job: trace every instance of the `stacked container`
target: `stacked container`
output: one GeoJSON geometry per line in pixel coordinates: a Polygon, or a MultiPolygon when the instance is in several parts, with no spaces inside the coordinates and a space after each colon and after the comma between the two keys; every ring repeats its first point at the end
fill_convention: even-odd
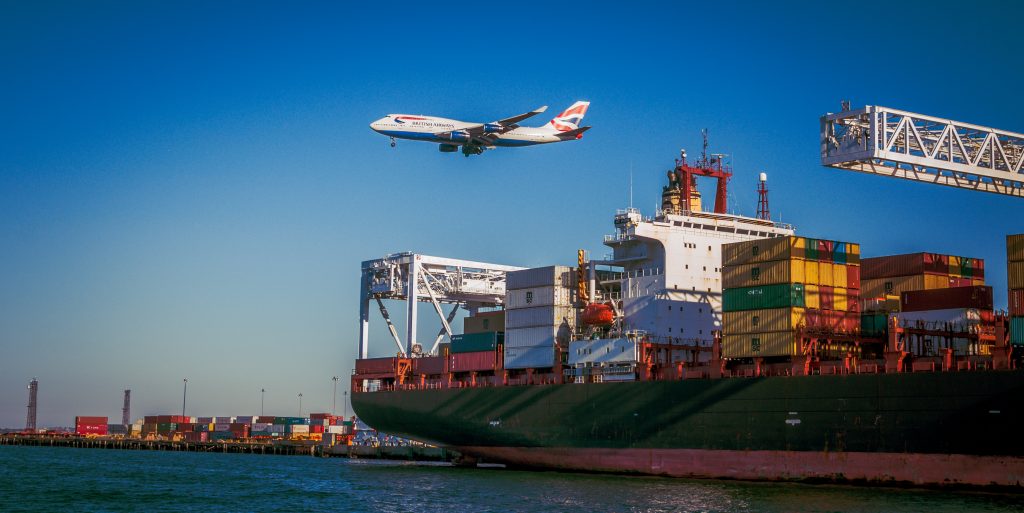
{"type": "Polygon", "coordinates": [[[866,298],[884,298],[888,296],[898,296],[905,291],[927,290],[984,285],[984,260],[975,258],[922,252],[917,253],[869,258],[862,259],[862,295],[866,298]]]}
{"type": "Polygon", "coordinates": [[[89,435],[108,435],[108,417],[90,416],[75,416],[75,434],[84,436],[89,435]]]}
{"type": "Polygon", "coordinates": [[[554,365],[560,342],[567,344],[576,325],[574,274],[569,266],[550,266],[510,272],[506,275],[504,365],[506,369],[550,368],[554,365]]]}
{"type": "Polygon", "coordinates": [[[1008,273],[1007,272],[1009,291],[1010,335],[1011,343],[1015,345],[1024,345],[1024,234],[1007,235],[1007,251],[1008,273]]]}
{"type": "Polygon", "coordinates": [[[834,333],[852,333],[859,330],[860,244],[790,236],[781,238],[763,239],[723,245],[723,356],[729,358],[783,356],[799,354],[795,331],[802,326],[834,333]]]}
{"type": "Polygon", "coordinates": [[[503,365],[502,349],[504,344],[504,332],[479,332],[453,336],[450,348],[450,352],[447,357],[447,364],[450,372],[465,372],[496,371],[501,369],[503,365]]]}

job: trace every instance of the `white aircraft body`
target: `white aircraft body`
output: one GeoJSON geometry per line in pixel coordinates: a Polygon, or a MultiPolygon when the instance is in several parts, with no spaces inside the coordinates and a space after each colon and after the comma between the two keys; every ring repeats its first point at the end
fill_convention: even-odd
{"type": "Polygon", "coordinates": [[[390,114],[370,124],[370,128],[379,133],[391,137],[391,144],[394,148],[396,138],[438,143],[440,152],[456,152],[461,147],[463,155],[480,154],[485,150],[500,147],[513,147],[552,143],[580,139],[589,126],[579,126],[589,106],[589,102],[578,101],[542,127],[522,127],[517,123],[546,111],[546,106],[516,116],[487,123],[475,123],[430,116],[397,114],[390,114]]]}

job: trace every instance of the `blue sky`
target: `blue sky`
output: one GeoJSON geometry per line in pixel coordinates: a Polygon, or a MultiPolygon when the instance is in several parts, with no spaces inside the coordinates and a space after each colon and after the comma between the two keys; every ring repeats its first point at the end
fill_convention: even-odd
{"type": "MultiPolygon", "coordinates": [[[[0,344],[0,426],[23,426],[28,379],[40,378],[40,425],[70,425],[74,415],[119,415],[122,388],[133,388],[134,416],[180,411],[182,377],[189,379],[189,415],[258,414],[261,388],[267,388],[267,414],[298,414],[297,393],[304,393],[304,411],[331,409],[332,375],[342,375],[338,411],[355,352],[359,261],[403,250],[526,266],[573,262],[578,247],[602,256],[601,235],[612,232],[611,215],[628,203],[629,169],[634,169],[634,204],[651,214],[666,172],[681,147],[699,153],[701,127],[710,129],[712,149],[733,155],[732,207],[753,214],[757,172],[768,172],[773,212],[805,235],[860,242],[867,256],[924,250],[985,257],[998,304],[1006,306],[1004,234],[1024,231],[1022,200],[825,169],[818,164],[818,118],[845,98],[1024,132],[1017,26],[1024,9],[1011,3],[856,3],[741,4],[705,2],[692,5],[632,3],[627,8],[551,2],[461,6],[392,2],[377,7],[321,3],[288,8],[254,3],[29,3],[8,6],[0,20],[0,344]],[[594,127],[581,142],[496,151],[474,158],[439,153],[433,145],[401,141],[395,150],[366,124],[389,112],[406,112],[488,121],[547,104],[556,112],[580,98],[593,101],[586,122],[594,127]]],[[[379,329],[373,353],[385,354],[389,345],[379,329]]]]}

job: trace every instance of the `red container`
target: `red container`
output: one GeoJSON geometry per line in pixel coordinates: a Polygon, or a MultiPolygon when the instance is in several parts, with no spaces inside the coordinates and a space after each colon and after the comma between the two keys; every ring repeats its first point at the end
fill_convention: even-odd
{"type": "Polygon", "coordinates": [[[102,425],[106,426],[108,423],[108,417],[92,416],[76,416],[75,419],[75,425],[102,425]]]}
{"type": "Polygon", "coordinates": [[[195,424],[189,423],[177,423],[176,430],[178,432],[191,432],[195,431],[195,424]]]}
{"type": "Polygon", "coordinates": [[[256,423],[274,424],[275,420],[275,416],[259,416],[258,415],[256,423]]]}
{"type": "Polygon", "coordinates": [[[441,356],[433,356],[429,357],[413,358],[413,373],[418,375],[421,374],[430,375],[443,374],[445,371],[446,358],[441,356]]]}
{"type": "Polygon", "coordinates": [[[850,289],[860,289],[860,285],[861,275],[860,266],[852,265],[846,265],[847,273],[847,287],[850,289]]]}
{"type": "Polygon", "coordinates": [[[450,372],[490,371],[502,368],[503,361],[500,351],[479,351],[477,352],[453,353],[448,356],[450,372]]]}
{"type": "MultiPolygon", "coordinates": [[[[860,292],[856,289],[847,289],[847,312],[860,313],[861,309],[860,292]]],[[[859,323],[859,316],[858,321],[859,323]]]]}
{"type": "Polygon", "coordinates": [[[312,420],[328,420],[332,418],[334,416],[328,413],[311,413],[308,417],[312,420]]]}
{"type": "Polygon", "coordinates": [[[972,277],[976,278],[985,279],[985,268],[983,259],[972,259],[972,277]]]}
{"type": "Polygon", "coordinates": [[[972,278],[950,277],[949,280],[949,287],[972,287],[972,278]]]}
{"type": "Polygon", "coordinates": [[[191,422],[191,418],[189,416],[175,415],[170,416],[171,420],[168,422],[181,424],[185,422],[186,424],[191,422]]]}
{"type": "Polygon", "coordinates": [[[186,432],[181,434],[182,440],[192,442],[203,442],[208,441],[208,432],[186,432]]]}
{"type": "Polygon", "coordinates": [[[945,275],[949,274],[948,256],[931,253],[914,253],[901,255],[867,258],[861,259],[861,279],[872,279],[892,277],[916,275],[928,273],[945,275]]]}
{"type": "Polygon", "coordinates": [[[859,329],[860,323],[860,318],[859,313],[828,310],[808,309],[805,313],[805,323],[808,328],[827,329],[836,332],[842,332],[851,333],[859,329]]]}
{"type": "Polygon", "coordinates": [[[393,357],[385,358],[357,359],[355,369],[357,374],[394,374],[397,364],[397,358],[393,357]]]}
{"type": "Polygon", "coordinates": [[[901,311],[908,312],[968,308],[972,308],[980,310],[993,310],[993,289],[989,286],[973,286],[971,287],[962,287],[902,292],[901,297],[901,311]]]}
{"type": "Polygon", "coordinates": [[[834,241],[826,240],[817,240],[818,252],[818,260],[824,262],[832,262],[834,258],[834,241]]]}
{"type": "Polygon", "coordinates": [[[833,310],[835,302],[834,299],[834,287],[826,286],[819,286],[820,304],[820,308],[823,310],[833,310]]]}
{"type": "Polygon", "coordinates": [[[1024,316],[1024,289],[1017,289],[1015,290],[1010,290],[1009,297],[1009,311],[1011,316],[1024,316]]]}
{"type": "Polygon", "coordinates": [[[325,426],[319,425],[314,425],[310,427],[310,432],[313,433],[324,433],[325,431],[325,426]]]}

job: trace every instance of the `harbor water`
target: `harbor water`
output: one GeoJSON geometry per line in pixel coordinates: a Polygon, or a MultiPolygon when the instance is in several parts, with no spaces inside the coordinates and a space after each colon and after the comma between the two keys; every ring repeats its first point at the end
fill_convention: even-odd
{"type": "Polygon", "coordinates": [[[956,512],[1024,511],[1024,495],[982,492],[724,481],[707,481],[495,469],[467,469],[438,464],[311,457],[6,446],[0,448],[0,511],[203,511],[207,513],[232,511],[417,512],[729,512],[956,512]]]}

